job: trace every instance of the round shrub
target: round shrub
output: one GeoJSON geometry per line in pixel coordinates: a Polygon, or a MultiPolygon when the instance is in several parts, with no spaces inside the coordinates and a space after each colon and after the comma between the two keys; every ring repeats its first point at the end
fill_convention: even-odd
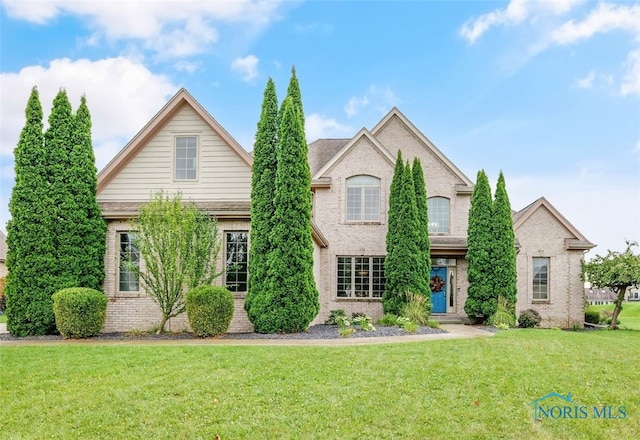
{"type": "Polygon", "coordinates": [[[187,293],[186,300],[186,309],[189,323],[194,334],[200,337],[218,336],[225,333],[228,329],[234,312],[234,299],[232,294],[225,287],[207,285],[194,288],[187,293]]]}
{"type": "Polygon", "coordinates": [[[587,308],[585,312],[585,322],[595,324],[599,324],[601,319],[599,311],[595,310],[591,308],[587,308]]]}
{"type": "Polygon", "coordinates": [[[105,322],[106,316],[106,310],[108,301],[105,294],[96,290],[88,288],[75,287],[63,289],[57,292],[52,296],[56,327],[61,335],[65,338],[84,338],[98,335],[101,331],[105,322]]]}
{"type": "Polygon", "coordinates": [[[540,315],[536,310],[532,309],[528,309],[521,312],[518,319],[518,326],[521,328],[531,328],[535,327],[539,325],[542,319],[540,315]]]}

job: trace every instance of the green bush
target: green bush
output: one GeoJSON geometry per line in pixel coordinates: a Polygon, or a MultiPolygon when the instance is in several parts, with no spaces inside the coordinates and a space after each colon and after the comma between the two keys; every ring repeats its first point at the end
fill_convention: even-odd
{"type": "Polygon", "coordinates": [[[585,311],[585,322],[595,324],[599,324],[601,319],[599,311],[595,310],[591,308],[587,308],[585,311]]]}
{"type": "Polygon", "coordinates": [[[510,304],[506,298],[502,296],[499,296],[496,310],[489,320],[489,325],[497,327],[502,327],[506,326],[507,328],[515,326],[515,308],[513,304],[510,304]]]}
{"type": "Polygon", "coordinates": [[[376,321],[376,324],[383,326],[396,326],[397,324],[398,318],[395,314],[387,313],[381,318],[376,321]]]}
{"type": "Polygon", "coordinates": [[[234,311],[234,299],[232,294],[224,287],[207,285],[197,287],[189,291],[186,296],[186,311],[191,328],[194,334],[201,337],[218,336],[223,334],[228,330],[234,311]]]}
{"type": "Polygon", "coordinates": [[[53,294],[53,308],[56,327],[61,335],[65,338],[84,338],[98,335],[101,331],[104,325],[106,317],[106,310],[108,301],[105,294],[94,289],[77,287],[73,287],[60,290],[53,294]]]}
{"type": "Polygon", "coordinates": [[[518,326],[521,328],[531,328],[535,327],[539,325],[542,319],[540,315],[536,310],[532,309],[528,309],[521,312],[518,319],[518,326]]]}
{"type": "Polygon", "coordinates": [[[419,326],[427,325],[431,309],[430,301],[422,295],[411,292],[407,292],[406,297],[406,303],[403,308],[403,316],[419,326]]]}
{"type": "Polygon", "coordinates": [[[337,310],[331,310],[330,313],[329,317],[325,323],[327,325],[337,325],[339,320],[343,319],[341,318],[346,318],[346,314],[344,310],[340,309],[335,309],[337,310]]]}

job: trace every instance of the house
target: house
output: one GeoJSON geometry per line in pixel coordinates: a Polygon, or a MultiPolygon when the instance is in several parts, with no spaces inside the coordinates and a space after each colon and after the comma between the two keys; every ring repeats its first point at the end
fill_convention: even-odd
{"type": "Polygon", "coordinates": [[[627,301],[640,301],[640,295],[638,287],[628,287],[626,293],[627,297],[626,298],[627,301]]]}
{"type": "Polygon", "coordinates": [[[585,289],[585,300],[591,305],[604,305],[613,304],[617,297],[617,294],[610,289],[601,289],[590,287],[585,289]]]}
{"type": "Polygon", "coordinates": [[[6,261],[7,251],[6,236],[0,229],[0,278],[6,277],[7,273],[6,261]]]}
{"type": "MultiPolygon", "coordinates": [[[[473,182],[397,109],[393,108],[373,129],[363,128],[350,139],[321,139],[309,144],[309,163],[312,175],[314,264],[314,274],[320,297],[321,309],[313,324],[325,322],[331,310],[342,309],[348,313],[363,312],[375,318],[382,315],[381,297],[384,291],[384,265],[389,191],[398,149],[408,161],[420,157],[427,187],[432,259],[432,276],[438,288],[432,295],[433,313],[443,319],[465,319],[464,306],[467,295],[466,233],[473,182]]],[[[243,306],[246,295],[248,234],[250,226],[250,193],[252,158],[186,90],[181,89],[98,175],[98,201],[108,226],[105,291],[109,298],[105,331],[120,331],[150,328],[160,320],[157,307],[142,289],[136,277],[119,263],[126,258],[140,258],[131,242],[131,227],[128,220],[136,215],[141,204],[148,202],[151,194],[161,189],[171,192],[178,191],[217,218],[224,243],[222,260],[231,270],[218,282],[229,284],[235,298],[235,313],[230,332],[252,331],[243,306]]],[[[580,263],[586,251],[594,246],[543,197],[513,215],[518,251],[518,311],[530,308],[538,310],[543,318],[542,325],[566,327],[583,322],[583,286],[579,279],[580,263]]],[[[169,321],[169,329],[178,330],[189,327],[185,315],[169,321]]]]}

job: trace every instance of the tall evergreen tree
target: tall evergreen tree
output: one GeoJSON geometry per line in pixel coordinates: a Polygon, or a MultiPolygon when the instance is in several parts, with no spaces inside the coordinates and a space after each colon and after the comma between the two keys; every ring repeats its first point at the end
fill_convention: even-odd
{"type": "Polygon", "coordinates": [[[500,172],[497,184],[493,206],[492,241],[492,253],[491,257],[493,268],[491,275],[493,283],[493,293],[496,300],[499,296],[503,296],[511,305],[515,305],[517,297],[517,275],[516,262],[515,239],[511,208],[503,173],[500,172]]]}
{"type": "Polygon", "coordinates": [[[59,267],[52,231],[54,221],[51,216],[54,207],[49,194],[49,180],[47,174],[47,156],[44,145],[43,124],[43,113],[39,98],[38,89],[33,87],[26,109],[26,121],[14,152],[15,162],[15,181],[9,205],[11,218],[7,226],[7,241],[8,245],[7,260],[8,276],[6,285],[8,329],[11,334],[16,336],[39,335],[56,332],[52,297],[58,287],[56,275],[59,267]]]}
{"type": "Polygon", "coordinates": [[[72,147],[69,157],[70,166],[67,172],[67,194],[65,202],[70,209],[65,213],[65,230],[66,242],[61,244],[60,251],[66,247],[67,252],[60,252],[60,258],[68,258],[69,262],[67,269],[75,279],[78,286],[101,290],[105,275],[104,264],[107,226],[103,218],[96,198],[97,190],[97,172],[91,136],[91,116],[84,96],[73,120],[72,147]]]}
{"type": "Polygon", "coordinates": [[[270,236],[271,250],[268,259],[268,269],[269,287],[267,295],[254,297],[251,305],[252,313],[255,308],[254,330],[262,333],[285,332],[298,332],[306,329],[319,311],[319,297],[313,274],[313,250],[311,220],[311,177],[307,157],[307,148],[302,121],[293,98],[288,96],[285,100],[280,121],[279,139],[277,156],[278,164],[274,202],[275,208],[274,227],[270,236]]]}
{"type": "MultiPolygon", "coordinates": [[[[294,104],[300,116],[303,128],[304,128],[305,124],[305,120],[302,99],[298,80],[297,78],[295,66],[293,66],[291,70],[291,75],[290,80],[287,91],[287,97],[291,97],[294,104]]],[[[284,100],[281,109],[281,114],[283,113],[284,105],[284,100]]]]}
{"type": "Polygon", "coordinates": [[[426,268],[419,247],[419,232],[420,228],[416,204],[416,197],[413,177],[409,163],[402,165],[402,158],[400,152],[397,157],[395,172],[391,187],[387,241],[387,254],[385,260],[385,291],[383,295],[383,308],[385,313],[401,314],[406,303],[406,293],[410,292],[428,297],[429,292],[425,277],[426,268]]]}
{"type": "MultiPolygon", "coordinates": [[[[429,229],[428,226],[429,222],[428,218],[427,195],[423,169],[420,160],[417,156],[414,160],[412,168],[416,199],[417,217],[419,226],[418,231],[418,245],[421,255],[422,263],[424,270],[424,285],[429,286],[431,266],[429,229]]],[[[430,294],[426,296],[430,301],[430,294]]]]}
{"type": "Polygon", "coordinates": [[[492,236],[493,212],[490,186],[486,173],[482,170],[478,172],[476,183],[471,199],[471,206],[469,212],[467,239],[468,245],[467,257],[468,263],[467,275],[469,283],[467,299],[464,306],[465,311],[469,317],[474,318],[479,315],[487,318],[495,312],[497,304],[493,290],[492,274],[495,265],[492,259],[492,236]]]}
{"type": "Polygon", "coordinates": [[[254,296],[266,295],[268,287],[268,256],[271,249],[269,236],[274,227],[275,208],[273,200],[276,188],[278,128],[278,107],[276,89],[273,81],[270,77],[265,88],[260,121],[258,125],[254,149],[254,158],[252,172],[250,245],[249,254],[249,270],[248,291],[244,306],[250,321],[255,322],[257,317],[251,306],[254,296]]]}

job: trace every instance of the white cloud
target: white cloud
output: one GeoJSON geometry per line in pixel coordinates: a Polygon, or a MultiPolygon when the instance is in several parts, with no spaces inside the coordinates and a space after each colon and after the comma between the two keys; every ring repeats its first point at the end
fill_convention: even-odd
{"type": "Polygon", "coordinates": [[[314,113],[309,115],[305,116],[305,132],[308,143],[321,138],[341,137],[354,135],[351,127],[341,124],[332,118],[328,118],[318,113],[314,113]]]}
{"type": "Polygon", "coordinates": [[[640,50],[637,50],[630,52],[625,63],[626,72],[620,87],[620,93],[624,96],[632,94],[640,95],[640,50]]]}
{"type": "Polygon", "coordinates": [[[358,114],[361,108],[365,107],[369,102],[367,96],[359,97],[353,96],[348,102],[345,106],[344,110],[348,117],[352,117],[358,114]]]}
{"type": "Polygon", "coordinates": [[[183,60],[178,62],[173,66],[179,71],[190,73],[193,73],[199,69],[201,67],[202,63],[198,61],[199,62],[194,62],[183,60]]]}
{"type": "Polygon", "coordinates": [[[246,82],[250,82],[257,77],[258,73],[258,67],[259,59],[253,55],[249,55],[243,58],[237,58],[231,62],[231,68],[238,72],[242,75],[242,80],[246,82]]]}
{"type": "Polygon", "coordinates": [[[579,79],[575,82],[575,86],[578,88],[586,89],[590,89],[593,87],[593,83],[596,77],[595,73],[592,69],[586,77],[579,79]]]}
{"type": "Polygon", "coordinates": [[[190,0],[158,1],[130,0],[125,2],[105,0],[84,1],[72,0],[5,0],[3,4],[6,12],[10,17],[40,24],[45,24],[63,14],[78,17],[92,32],[87,41],[94,44],[99,37],[115,40],[128,39],[141,40],[146,48],[155,51],[162,56],[183,56],[201,53],[208,45],[217,42],[217,32],[214,22],[244,23],[246,32],[255,32],[278,18],[278,9],[283,2],[276,0],[194,1],[190,0]]]}
{"type": "Polygon", "coordinates": [[[0,119],[3,121],[0,134],[0,148],[2,156],[11,156],[24,123],[24,111],[32,87],[37,85],[44,114],[45,125],[55,95],[61,87],[65,88],[74,109],[79,105],[80,97],[86,95],[93,122],[92,133],[99,168],[105,165],[110,156],[101,152],[102,145],[109,146],[105,151],[113,152],[114,142],[120,146],[136,133],[166,102],[169,97],[179,89],[166,76],[154,74],[141,64],[123,57],[93,61],[82,59],[73,61],[65,58],[51,61],[48,66],[28,66],[15,73],[0,73],[0,84],[3,94],[0,104],[0,119]]]}

